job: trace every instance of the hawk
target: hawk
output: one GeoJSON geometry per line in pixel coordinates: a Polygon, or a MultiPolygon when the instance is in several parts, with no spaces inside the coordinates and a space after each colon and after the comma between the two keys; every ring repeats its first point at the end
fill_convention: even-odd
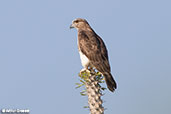
{"type": "Polygon", "coordinates": [[[105,80],[106,83],[109,90],[113,92],[117,87],[117,85],[113,77],[112,76],[109,63],[108,57],[108,53],[105,45],[102,39],[98,36],[85,19],[78,18],[74,20],[73,20],[71,25],[70,28],[76,28],[78,32],[78,48],[82,65],[85,68],[80,71],[88,70],[88,67],[93,67],[96,69],[104,76],[105,80]]]}

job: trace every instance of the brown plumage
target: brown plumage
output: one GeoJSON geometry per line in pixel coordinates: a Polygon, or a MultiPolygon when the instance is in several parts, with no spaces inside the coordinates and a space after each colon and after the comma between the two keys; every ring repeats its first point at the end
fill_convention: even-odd
{"type": "Polygon", "coordinates": [[[107,50],[105,45],[103,41],[94,31],[90,26],[86,20],[84,19],[78,18],[73,21],[71,26],[69,27],[72,28],[76,28],[78,31],[78,47],[82,64],[84,68],[83,70],[89,69],[87,68],[90,67],[95,67],[98,71],[102,73],[105,78],[106,83],[109,90],[113,92],[117,87],[116,83],[111,74],[110,66],[109,63],[107,50]]]}

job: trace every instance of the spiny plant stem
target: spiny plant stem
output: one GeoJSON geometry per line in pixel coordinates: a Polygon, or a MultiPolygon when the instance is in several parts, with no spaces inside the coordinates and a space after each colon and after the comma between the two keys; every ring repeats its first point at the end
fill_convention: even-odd
{"type": "Polygon", "coordinates": [[[92,70],[89,72],[86,71],[82,73],[78,76],[80,76],[82,80],[80,80],[83,84],[78,85],[78,84],[77,82],[78,87],[83,86],[81,85],[85,85],[86,89],[86,91],[84,91],[80,92],[82,96],[87,95],[88,97],[88,101],[89,107],[91,114],[104,114],[104,107],[102,105],[103,102],[101,98],[102,94],[102,90],[106,89],[102,87],[101,88],[100,83],[104,83],[102,75],[98,72],[96,72],[93,70],[92,70]]]}

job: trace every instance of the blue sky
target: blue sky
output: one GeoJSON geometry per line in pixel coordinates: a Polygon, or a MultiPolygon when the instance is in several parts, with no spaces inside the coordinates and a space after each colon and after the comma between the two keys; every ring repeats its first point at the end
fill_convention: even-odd
{"type": "Polygon", "coordinates": [[[118,84],[118,88],[114,94],[107,90],[103,98],[105,101],[104,105],[106,109],[105,114],[170,114],[171,98],[171,41],[171,6],[170,8],[171,1],[167,0],[107,0],[85,0],[87,1],[77,0],[70,1],[64,0],[0,0],[0,76],[1,80],[0,85],[1,94],[0,95],[0,108],[13,109],[30,109],[30,114],[65,114],[69,113],[76,114],[86,114],[90,112],[82,107],[87,105],[87,98],[79,95],[80,89],[75,89],[75,83],[79,82],[78,73],[82,68],[77,48],[77,34],[76,30],[70,30],[69,27],[73,19],[80,17],[87,19],[90,24],[97,34],[101,36],[106,44],[108,49],[110,62],[113,74],[118,84]]]}

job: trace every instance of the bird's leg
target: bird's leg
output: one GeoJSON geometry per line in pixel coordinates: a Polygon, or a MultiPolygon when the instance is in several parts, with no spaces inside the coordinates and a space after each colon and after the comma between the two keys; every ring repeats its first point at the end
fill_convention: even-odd
{"type": "Polygon", "coordinates": [[[86,68],[81,69],[80,74],[84,72],[86,72],[90,73],[90,69],[87,68],[89,67],[84,67],[86,68]]]}
{"type": "Polygon", "coordinates": [[[84,69],[81,69],[80,73],[86,71],[86,68],[82,68],[84,69]]]}

